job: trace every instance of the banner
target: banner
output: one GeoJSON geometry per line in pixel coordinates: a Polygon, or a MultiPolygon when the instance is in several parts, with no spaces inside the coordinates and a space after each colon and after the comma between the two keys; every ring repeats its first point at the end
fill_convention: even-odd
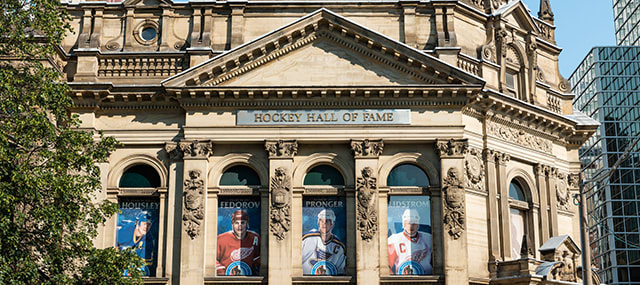
{"type": "MultiPolygon", "coordinates": [[[[119,203],[121,212],[117,215],[116,240],[116,246],[119,250],[132,249],[144,260],[144,265],[140,268],[144,276],[154,277],[156,272],[158,247],[157,241],[159,225],[159,200],[156,198],[120,198],[119,203]]],[[[129,275],[126,271],[124,275],[129,275]]]]}
{"type": "Polygon", "coordinates": [[[233,275],[241,275],[250,276],[259,274],[260,260],[260,230],[261,214],[260,210],[261,204],[259,197],[220,197],[218,204],[218,228],[217,247],[216,270],[218,276],[233,275]]]}
{"type": "Polygon", "coordinates": [[[304,275],[345,275],[346,251],[345,243],[346,233],[346,214],[345,201],[344,197],[312,197],[303,197],[303,227],[302,248],[302,266],[304,275]]]}
{"type": "Polygon", "coordinates": [[[390,196],[388,204],[388,256],[390,273],[394,275],[430,275],[433,273],[432,266],[432,238],[430,208],[430,196],[390,196]]]}

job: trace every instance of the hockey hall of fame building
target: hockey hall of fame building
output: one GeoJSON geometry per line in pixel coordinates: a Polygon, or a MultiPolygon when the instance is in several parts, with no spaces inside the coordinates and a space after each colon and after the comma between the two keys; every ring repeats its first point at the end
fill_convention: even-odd
{"type": "Polygon", "coordinates": [[[520,0],[342,1],[204,1],[130,0],[115,3],[94,1],[65,3],[75,32],[65,39],[55,62],[66,73],[83,130],[103,131],[123,143],[101,166],[104,188],[99,196],[118,203],[122,211],[105,223],[95,245],[133,250],[146,260],[142,270],[149,284],[514,284],[564,284],[581,282],[578,211],[572,195],[577,192],[578,149],[594,132],[598,123],[573,110],[569,84],[558,72],[559,47],[555,45],[553,17],[548,0],[541,0],[541,13],[535,18],[520,0]]]}

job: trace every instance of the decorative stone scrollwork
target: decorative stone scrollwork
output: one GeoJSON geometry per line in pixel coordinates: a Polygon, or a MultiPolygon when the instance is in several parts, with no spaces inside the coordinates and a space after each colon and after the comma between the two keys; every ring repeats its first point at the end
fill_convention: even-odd
{"type": "Polygon", "coordinates": [[[571,196],[568,187],[568,179],[566,174],[562,173],[557,173],[557,181],[555,186],[556,190],[557,200],[557,205],[559,209],[569,210],[571,206],[570,201],[571,196]]]}
{"type": "Polygon", "coordinates": [[[363,140],[351,140],[351,147],[354,153],[355,157],[359,158],[364,157],[377,157],[382,154],[384,145],[382,139],[374,140],[365,139],[363,140]]]}
{"type": "Polygon", "coordinates": [[[436,144],[439,152],[440,157],[453,156],[461,156],[466,154],[468,146],[468,142],[467,139],[461,139],[459,140],[452,139],[444,141],[442,140],[437,140],[436,144]]]}
{"type": "Polygon", "coordinates": [[[297,153],[298,149],[298,143],[294,140],[269,140],[265,142],[265,150],[269,153],[269,157],[293,157],[297,153]]]}
{"type": "Polygon", "coordinates": [[[449,234],[454,239],[459,239],[465,229],[465,193],[459,172],[457,169],[452,167],[448,170],[447,175],[443,182],[443,192],[445,204],[444,211],[444,222],[445,228],[449,234]]]}
{"type": "Polygon", "coordinates": [[[482,45],[481,51],[482,59],[483,59],[490,62],[496,63],[496,48],[495,44],[492,42],[488,44],[483,46],[482,45]]]}
{"type": "Polygon", "coordinates": [[[179,147],[183,154],[184,158],[190,157],[207,158],[213,154],[213,143],[210,141],[201,141],[196,140],[192,141],[186,141],[180,142],[179,147]]]}
{"type": "Polygon", "coordinates": [[[205,192],[203,179],[200,179],[201,174],[201,170],[191,170],[189,173],[189,177],[184,183],[185,188],[184,193],[184,211],[182,219],[185,230],[191,239],[194,239],[200,235],[201,227],[204,217],[204,196],[205,192]]]}
{"type": "Polygon", "coordinates": [[[571,88],[571,84],[570,83],[567,79],[563,78],[562,77],[558,86],[559,90],[563,92],[570,92],[571,88]]]}
{"type": "Polygon", "coordinates": [[[362,239],[368,241],[374,238],[377,232],[378,228],[377,196],[377,188],[376,179],[373,174],[373,169],[369,167],[365,167],[361,172],[361,176],[357,178],[356,185],[357,197],[357,215],[356,217],[358,230],[362,239]]]}
{"type": "Polygon", "coordinates": [[[536,80],[541,82],[545,83],[546,81],[544,74],[544,73],[541,68],[542,67],[537,66],[536,69],[536,80]]]}
{"type": "Polygon", "coordinates": [[[535,136],[527,132],[513,128],[491,121],[487,121],[487,134],[500,138],[507,141],[538,150],[548,153],[552,151],[552,142],[549,140],[535,136]]]}
{"type": "Polygon", "coordinates": [[[466,187],[478,191],[485,191],[484,182],[485,173],[484,164],[481,158],[482,154],[480,150],[471,147],[465,159],[465,167],[466,187]]]}
{"type": "Polygon", "coordinates": [[[286,238],[287,234],[290,229],[291,224],[290,209],[290,204],[291,180],[287,173],[287,169],[283,167],[280,167],[275,170],[274,175],[271,179],[271,183],[270,187],[271,195],[270,220],[270,230],[278,240],[282,240],[286,238]]]}
{"type": "Polygon", "coordinates": [[[181,40],[174,43],[174,49],[178,50],[182,50],[185,47],[186,43],[185,41],[181,40]]]}
{"type": "Polygon", "coordinates": [[[109,41],[105,44],[105,48],[110,51],[116,51],[120,49],[120,45],[118,42],[120,39],[120,37],[113,39],[109,41]]]}

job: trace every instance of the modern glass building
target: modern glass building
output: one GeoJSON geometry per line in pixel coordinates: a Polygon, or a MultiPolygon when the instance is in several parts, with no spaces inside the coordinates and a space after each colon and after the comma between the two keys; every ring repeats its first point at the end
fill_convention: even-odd
{"type": "Polygon", "coordinates": [[[639,44],[640,36],[640,26],[638,26],[640,19],[640,1],[636,0],[613,0],[613,5],[614,19],[616,30],[616,38],[619,45],[634,46],[639,44]]]}
{"type": "MultiPolygon", "coordinates": [[[[597,131],[580,150],[580,157],[588,179],[592,179],[610,170],[633,141],[640,133],[640,47],[615,46],[593,48],[569,79],[575,92],[574,107],[601,123],[597,131]]],[[[587,185],[588,192],[589,228],[594,265],[598,268],[603,282],[609,284],[640,284],[640,236],[639,229],[640,217],[639,213],[640,205],[640,145],[636,145],[604,186],[587,185]]],[[[623,2],[633,2],[636,7],[638,1],[627,0],[614,2],[618,6],[623,2]]]]}
{"type": "Polygon", "coordinates": [[[640,33],[640,29],[639,25],[640,19],[640,1],[636,0],[613,0],[614,8],[614,19],[616,31],[617,44],[629,46],[634,45],[639,45],[640,33]]]}

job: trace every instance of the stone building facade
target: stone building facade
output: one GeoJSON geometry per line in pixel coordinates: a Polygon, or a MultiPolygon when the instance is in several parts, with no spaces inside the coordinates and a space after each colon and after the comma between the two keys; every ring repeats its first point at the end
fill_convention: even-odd
{"type": "MultiPolygon", "coordinates": [[[[101,247],[133,245],[148,262],[145,282],[152,284],[425,284],[550,284],[579,281],[580,250],[574,241],[579,235],[578,215],[571,195],[577,191],[578,149],[594,132],[598,124],[572,108],[569,84],[558,72],[559,47],[555,43],[553,17],[548,0],[541,0],[541,13],[535,18],[520,0],[342,1],[203,1],[130,0],[115,3],[94,1],[65,3],[75,32],[64,39],[59,66],[66,73],[75,103],[74,111],[82,120],[82,129],[103,132],[123,143],[101,166],[104,189],[99,196],[120,203],[124,213],[107,221],[95,243],[101,247]],[[326,237],[319,228],[330,219],[336,237],[331,254],[316,247],[313,275],[308,273],[303,255],[306,238],[326,237]],[[254,241],[237,247],[229,265],[221,259],[223,226],[231,235],[238,221],[247,223],[254,241]],[[393,241],[419,222],[423,248],[406,256],[404,243],[395,250],[393,241]],[[394,258],[404,255],[410,266],[397,270],[394,258]],[[344,265],[329,264],[332,254],[340,254],[344,265]],[[337,207],[313,211],[312,206],[327,202],[337,207]],[[141,225],[148,225],[149,240],[137,234],[141,225]],[[301,237],[317,219],[317,228],[301,237]],[[241,205],[260,205],[252,212],[241,205]]],[[[416,236],[406,236],[417,245],[416,236]]]]}

